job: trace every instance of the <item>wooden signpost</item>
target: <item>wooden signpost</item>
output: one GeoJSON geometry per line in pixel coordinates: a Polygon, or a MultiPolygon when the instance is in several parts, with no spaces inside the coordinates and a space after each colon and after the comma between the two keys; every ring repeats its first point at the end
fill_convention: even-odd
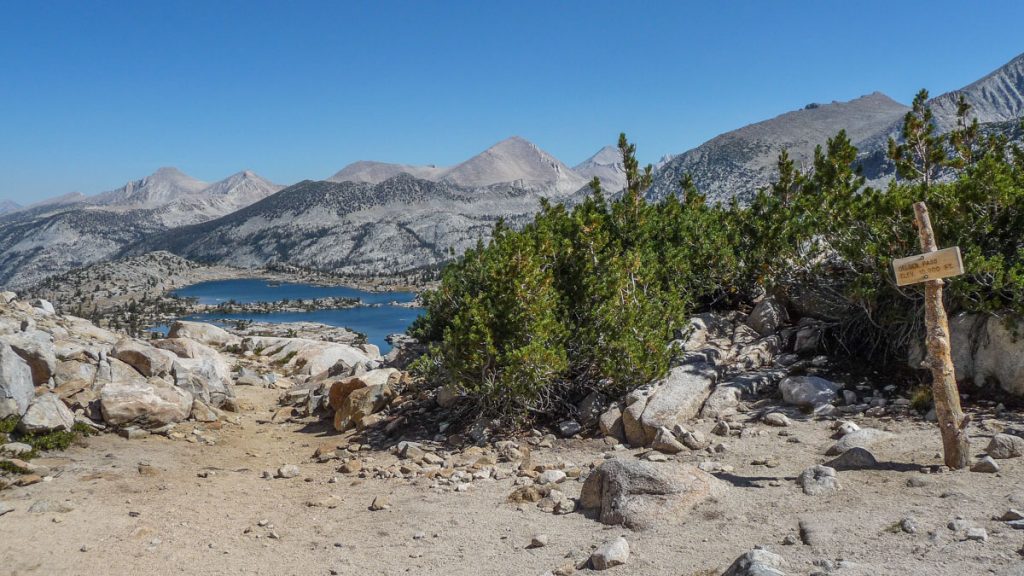
{"type": "Polygon", "coordinates": [[[969,445],[966,429],[969,419],[962,412],[951,353],[948,319],[943,304],[943,278],[964,274],[963,264],[958,247],[938,250],[928,211],[924,202],[917,202],[914,207],[921,248],[924,253],[920,255],[894,260],[893,265],[899,286],[925,282],[925,316],[927,356],[924,365],[931,369],[933,377],[933,400],[943,443],[945,464],[952,469],[961,469],[969,464],[969,445]]]}

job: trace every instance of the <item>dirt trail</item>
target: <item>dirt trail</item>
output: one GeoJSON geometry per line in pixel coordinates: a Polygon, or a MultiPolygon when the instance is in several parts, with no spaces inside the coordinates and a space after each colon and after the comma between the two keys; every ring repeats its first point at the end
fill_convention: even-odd
{"type": "MultiPolygon", "coordinates": [[[[54,469],[54,480],[3,492],[0,497],[16,509],[0,518],[0,574],[324,574],[538,575],[587,558],[594,546],[623,534],[633,550],[628,563],[606,572],[613,575],[718,575],[744,551],[761,544],[787,558],[787,574],[927,574],[931,575],[1020,574],[1024,535],[993,519],[1011,507],[1024,508],[1024,459],[1002,460],[1000,474],[961,472],[922,474],[920,468],[941,463],[938,433],[929,423],[859,420],[860,424],[897,432],[896,440],[871,448],[881,461],[893,463],[890,469],[839,472],[842,489],[835,497],[806,497],[793,481],[805,467],[823,462],[831,433],[826,422],[798,420],[785,430],[756,425],[765,434],[725,440],[730,449],[714,459],[735,469],[719,476],[733,484],[724,497],[698,506],[683,525],[665,525],[643,532],[604,526],[579,514],[552,515],[532,505],[507,503],[515,478],[475,481],[465,493],[433,487],[431,479],[363,479],[337,471],[340,462],[315,463],[311,458],[317,446],[340,437],[294,424],[262,424],[277,404],[277,391],[238,387],[243,411],[236,422],[200,433],[215,445],[152,436],[132,442],[113,435],[96,436],[56,457],[35,460],[54,469]],[[988,532],[988,542],[969,541],[946,525],[958,515],[988,532]],[[818,545],[800,544],[798,521],[804,520],[833,535],[818,545]],[[298,464],[302,473],[292,479],[263,479],[261,473],[286,464],[298,464]],[[894,528],[904,517],[913,517],[919,528],[913,535],[894,528]],[[546,547],[526,549],[532,535],[548,534],[546,547]],[[374,497],[388,496],[390,509],[369,511],[374,497]],[[751,464],[770,457],[778,467],[751,464]],[[788,535],[796,538],[796,545],[781,544],[788,535]]],[[[601,459],[609,447],[597,439],[558,441],[551,449],[533,449],[535,463],[568,461],[582,466],[601,459]]],[[[397,458],[386,452],[369,452],[367,466],[393,463],[397,458]]],[[[979,453],[991,432],[974,428],[973,449],[979,453]]],[[[577,497],[582,483],[571,481],[561,487],[570,496],[577,497]]],[[[676,459],[697,462],[710,457],[690,452],[676,459]]],[[[617,457],[632,458],[638,451],[619,451],[617,457]]],[[[203,425],[182,424],[179,429],[188,432],[203,425]]],[[[696,426],[710,432],[711,422],[696,426]]]]}

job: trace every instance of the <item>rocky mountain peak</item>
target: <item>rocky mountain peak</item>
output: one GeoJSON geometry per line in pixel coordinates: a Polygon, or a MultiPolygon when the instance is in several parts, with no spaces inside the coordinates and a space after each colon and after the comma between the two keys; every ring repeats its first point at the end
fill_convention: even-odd
{"type": "Polygon", "coordinates": [[[605,191],[616,192],[625,187],[626,179],[621,157],[621,153],[616,146],[605,146],[587,160],[573,168],[578,174],[589,181],[596,177],[602,181],[602,187],[605,191]]]}
{"type": "Polygon", "coordinates": [[[445,172],[444,180],[466,187],[481,187],[504,183],[519,183],[524,187],[560,192],[574,192],[587,183],[586,179],[575,172],[556,158],[522,137],[513,136],[495,144],[483,152],[445,172]]]}

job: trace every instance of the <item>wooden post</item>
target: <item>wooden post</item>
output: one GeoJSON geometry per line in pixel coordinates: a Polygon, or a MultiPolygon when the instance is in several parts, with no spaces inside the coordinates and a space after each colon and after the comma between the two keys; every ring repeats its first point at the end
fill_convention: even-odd
{"type": "MultiPolygon", "coordinates": [[[[932,388],[934,404],[943,444],[945,464],[952,469],[960,469],[968,466],[970,455],[966,427],[969,420],[962,412],[951,353],[948,319],[943,304],[943,279],[925,280],[925,313],[927,358],[925,362],[932,372],[933,380],[932,388]]],[[[926,253],[938,251],[926,204],[918,201],[914,206],[922,251],[926,253]]]]}

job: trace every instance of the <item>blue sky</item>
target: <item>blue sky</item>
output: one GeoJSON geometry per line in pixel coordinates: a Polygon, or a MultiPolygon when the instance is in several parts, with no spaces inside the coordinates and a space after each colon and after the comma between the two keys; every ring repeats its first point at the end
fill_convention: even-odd
{"type": "Polygon", "coordinates": [[[523,136],[573,166],[624,131],[637,143],[644,162],[691,148],[716,134],[816,102],[849,99],[878,90],[906,103],[920,86],[937,94],[969,83],[1023,52],[1024,2],[705,2],[443,2],[171,1],[77,2],[0,0],[0,198],[25,203],[73,191],[96,194],[169,164],[203,180],[215,180],[247,167],[283,185],[307,178],[323,178],[358,159],[445,164],[458,162],[513,134],[523,136]]]}

